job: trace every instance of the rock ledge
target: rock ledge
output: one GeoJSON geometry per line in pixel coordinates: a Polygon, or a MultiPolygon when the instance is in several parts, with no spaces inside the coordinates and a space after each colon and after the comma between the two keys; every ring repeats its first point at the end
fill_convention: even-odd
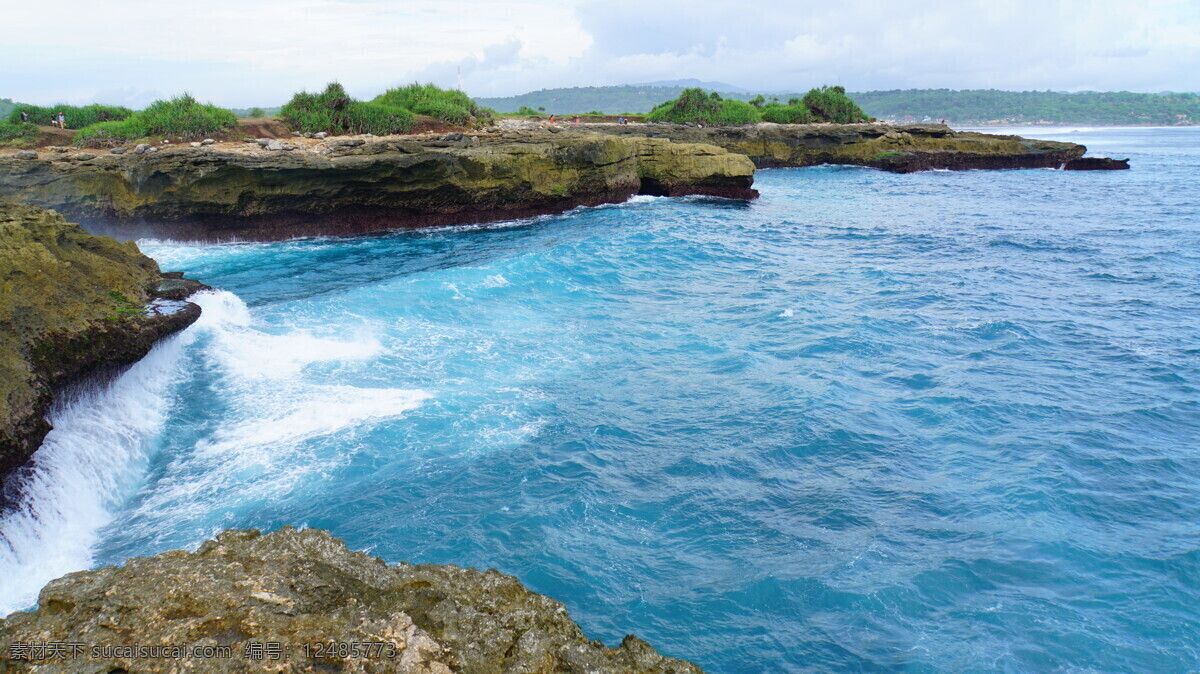
{"type": "Polygon", "coordinates": [[[70,574],[47,584],[40,594],[37,611],[13,614],[0,623],[0,647],[10,671],[48,671],[63,672],[302,671],[463,673],[542,672],[693,674],[702,671],[690,662],[660,656],[650,645],[630,634],[616,649],[587,639],[559,602],[528,590],[515,578],[490,570],[484,572],[447,565],[388,565],[381,560],[349,549],[325,531],[284,528],[272,534],[229,529],[194,552],[173,551],[147,558],[130,559],[126,565],[70,574]],[[35,660],[25,645],[41,643],[79,644],[70,657],[35,660]],[[175,648],[212,657],[161,657],[175,648]],[[13,659],[13,646],[29,660],[13,659]]]}

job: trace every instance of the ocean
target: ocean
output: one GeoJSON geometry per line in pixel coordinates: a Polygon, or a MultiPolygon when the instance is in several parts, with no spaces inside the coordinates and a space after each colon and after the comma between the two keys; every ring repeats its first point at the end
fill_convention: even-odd
{"type": "Polygon", "coordinates": [[[765,170],[757,175],[760,201],[638,197],[626,203],[519,221],[361,237],[225,244],[140,241],[160,264],[219,288],[198,298],[205,315],[110,384],[77,392],[53,413],[54,427],[25,486],[26,504],[0,519],[0,609],[29,608],[42,584],[60,574],[197,544],[226,528],[316,527],[386,560],[495,568],[562,602],[588,635],[615,646],[627,632],[714,672],[873,671],[1190,671],[1200,664],[1200,129],[1026,128],[1015,132],[1084,143],[1098,156],[1131,157],[1133,170],[1117,172],[977,171],[895,175],[852,166],[765,170]]]}

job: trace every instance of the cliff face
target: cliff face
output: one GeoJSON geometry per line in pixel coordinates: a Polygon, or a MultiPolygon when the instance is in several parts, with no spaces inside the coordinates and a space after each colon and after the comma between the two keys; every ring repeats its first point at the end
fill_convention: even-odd
{"type": "Polygon", "coordinates": [[[44,417],[52,402],[54,388],[99,368],[133,362],[145,355],[156,340],[191,324],[199,315],[199,306],[178,301],[198,285],[179,278],[163,278],[155,261],[141,254],[132,242],[122,244],[106,237],[92,236],[55,213],[30,206],[0,201],[0,474],[24,463],[35,451],[50,428],[44,417]]]}
{"type": "Polygon", "coordinates": [[[48,584],[41,592],[36,612],[15,613],[0,623],[0,652],[11,654],[13,644],[59,642],[82,644],[82,651],[70,658],[8,660],[10,671],[33,671],[33,665],[48,664],[59,672],[130,671],[242,672],[251,670],[306,671],[465,673],[534,672],[625,673],[700,673],[692,663],[660,656],[649,644],[630,635],[615,649],[587,639],[559,602],[527,590],[517,579],[499,573],[435,565],[389,566],[377,558],[347,550],[342,542],[319,530],[285,529],[264,536],[255,531],[227,531],[192,553],[177,551],[127,561],[126,565],[70,574],[48,584]],[[131,645],[212,648],[208,658],[156,658],[103,650],[131,645]]]}
{"type": "Polygon", "coordinates": [[[676,142],[710,144],[750,157],[758,167],[796,167],[826,164],[861,165],[902,173],[934,169],[979,169],[1056,168],[1083,155],[1087,147],[1071,143],[1025,139],[1021,137],[955,131],[944,125],[932,124],[895,125],[879,124],[832,125],[828,124],[787,125],[765,123],[751,126],[700,128],[677,125],[623,126],[615,125],[596,127],[596,131],[619,136],[649,136],[667,138],[676,142]]]}
{"type": "Polygon", "coordinates": [[[57,210],[95,230],[127,236],[145,234],[197,240],[279,239],[318,234],[353,234],[405,227],[482,222],[564,211],[575,206],[617,202],[647,190],[657,194],[701,194],[746,199],[758,196],[752,188],[754,167],[748,159],[712,146],[673,143],[664,139],[583,134],[496,132],[473,138],[457,133],[444,137],[337,138],[316,142],[297,139],[295,149],[272,151],[250,144],[171,148],[144,154],[43,153],[37,159],[0,158],[0,194],[57,210]]]}

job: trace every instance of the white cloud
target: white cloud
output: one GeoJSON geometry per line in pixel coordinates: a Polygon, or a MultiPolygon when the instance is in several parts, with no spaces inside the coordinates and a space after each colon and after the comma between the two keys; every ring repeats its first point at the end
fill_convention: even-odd
{"type": "Polygon", "coordinates": [[[338,79],[360,97],[418,77],[451,86],[460,67],[466,90],[477,95],[506,95],[544,87],[598,85],[693,77],[764,90],[793,90],[833,82],[855,89],[925,87],[1039,89],[1200,90],[1200,2],[1190,0],[948,0],[913,3],[855,0],[744,5],[706,0],[524,0],[516,2],[337,0],[208,0],[204,3],[150,3],[128,0],[99,3],[65,0],[48,22],[44,4],[12,3],[5,10],[7,25],[23,27],[0,42],[0,95],[38,102],[120,99],[137,104],[184,89],[229,106],[280,104],[295,90],[338,79]]]}

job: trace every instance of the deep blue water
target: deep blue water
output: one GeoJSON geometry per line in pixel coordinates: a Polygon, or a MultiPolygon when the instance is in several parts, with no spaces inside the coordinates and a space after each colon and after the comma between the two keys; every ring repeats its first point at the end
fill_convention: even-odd
{"type": "MultiPolygon", "coordinates": [[[[1200,665],[1200,129],[1027,132],[1085,142],[1098,154],[1133,158],[1131,172],[1030,171],[893,174],[838,167],[762,171],[757,203],[656,198],[502,225],[265,244],[199,245],[142,242],[166,269],[179,269],[225,291],[205,298],[206,318],[106,390],[62,412],[42,469],[74,486],[64,494],[42,484],[44,519],[76,532],[74,548],[28,529],[27,551],[0,564],[31,578],[196,544],[226,527],[318,526],[386,560],[494,567],[563,602],[588,635],[614,645],[629,631],[717,673],[834,670],[1189,671],[1200,665]]],[[[10,587],[2,596],[9,604],[29,598],[10,587]]]]}

